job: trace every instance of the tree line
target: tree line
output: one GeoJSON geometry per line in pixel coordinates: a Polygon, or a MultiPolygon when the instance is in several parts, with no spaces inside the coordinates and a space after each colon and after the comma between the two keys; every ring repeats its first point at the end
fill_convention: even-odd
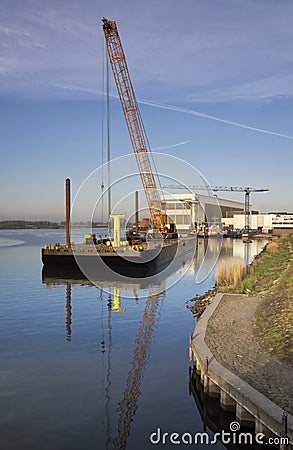
{"type": "MultiPolygon", "coordinates": [[[[65,228],[65,222],[40,221],[18,220],[7,220],[3,221],[0,221],[0,229],[60,229],[65,228]]],[[[85,226],[100,227],[107,227],[107,224],[103,224],[98,222],[88,223],[90,222],[78,222],[77,224],[73,224],[73,226],[81,227],[85,226]]]]}

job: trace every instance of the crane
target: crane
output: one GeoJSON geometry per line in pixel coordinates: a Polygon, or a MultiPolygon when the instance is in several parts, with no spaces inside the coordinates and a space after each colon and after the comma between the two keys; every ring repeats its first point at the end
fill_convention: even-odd
{"type": "MultiPolygon", "coordinates": [[[[154,229],[162,233],[166,232],[166,220],[162,208],[160,197],[157,188],[147,147],[147,138],[131,81],[124,53],[120,39],[116,23],[103,17],[102,21],[108,54],[130,137],[150,211],[154,229]]],[[[118,420],[118,435],[114,441],[114,449],[121,450],[126,448],[132,420],[138,407],[138,401],[140,393],[140,385],[148,356],[154,330],[156,318],[156,312],[159,304],[160,294],[160,287],[152,287],[146,303],[144,312],[135,342],[136,346],[133,353],[133,358],[127,379],[123,398],[119,403],[117,411],[119,415],[118,420]]]]}
{"type": "Polygon", "coordinates": [[[165,232],[166,228],[166,223],[165,215],[162,210],[161,202],[150,160],[148,148],[148,142],[144,127],[137,103],[135,95],[118,31],[116,23],[103,17],[102,20],[107,50],[115,81],[129,133],[139,170],[151,215],[154,229],[160,232],[165,232]]]}
{"type": "Polygon", "coordinates": [[[186,185],[186,186],[177,184],[179,185],[171,185],[163,186],[163,188],[176,189],[185,189],[187,188],[195,191],[198,190],[205,190],[217,192],[217,191],[230,192],[245,192],[245,223],[244,232],[248,232],[250,229],[250,194],[253,192],[259,192],[264,193],[269,191],[269,188],[262,188],[258,189],[250,187],[220,186],[218,185],[214,186],[190,185],[186,185]]]}

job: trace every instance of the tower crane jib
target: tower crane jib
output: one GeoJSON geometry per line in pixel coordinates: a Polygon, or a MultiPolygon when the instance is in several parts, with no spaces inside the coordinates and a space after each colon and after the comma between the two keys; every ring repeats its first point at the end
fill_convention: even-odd
{"type": "Polygon", "coordinates": [[[269,188],[262,188],[258,189],[250,187],[223,186],[213,186],[205,185],[207,186],[195,185],[167,185],[162,188],[177,189],[190,189],[194,191],[199,190],[206,190],[216,192],[245,192],[245,225],[244,229],[247,233],[250,229],[250,194],[255,192],[259,193],[265,193],[269,191],[269,188]]]}

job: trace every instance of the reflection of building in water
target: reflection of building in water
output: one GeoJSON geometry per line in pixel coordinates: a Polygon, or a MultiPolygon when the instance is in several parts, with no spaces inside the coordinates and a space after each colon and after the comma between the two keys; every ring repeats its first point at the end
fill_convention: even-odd
{"type": "Polygon", "coordinates": [[[208,277],[213,269],[217,261],[221,251],[223,238],[208,238],[210,239],[198,238],[198,245],[196,257],[195,264],[194,272],[196,273],[197,281],[199,283],[208,277]]]}
{"type": "Polygon", "coordinates": [[[254,256],[258,254],[262,250],[266,243],[266,241],[262,240],[244,241],[237,239],[231,239],[211,238],[207,239],[199,238],[198,243],[197,253],[192,265],[189,268],[188,273],[194,272],[197,278],[197,282],[203,281],[206,277],[210,275],[215,268],[219,267],[222,263],[232,267],[234,263],[239,264],[242,266],[249,265],[252,261],[254,256]]]}
{"type": "Polygon", "coordinates": [[[253,255],[254,255],[258,254],[263,247],[264,247],[265,243],[263,240],[254,240],[243,242],[242,241],[237,239],[233,239],[233,258],[238,258],[242,260],[247,264],[251,262],[253,255]]]}

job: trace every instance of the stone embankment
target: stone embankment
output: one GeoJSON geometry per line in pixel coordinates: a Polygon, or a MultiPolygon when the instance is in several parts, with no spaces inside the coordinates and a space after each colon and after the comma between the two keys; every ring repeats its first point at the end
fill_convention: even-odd
{"type": "Polygon", "coordinates": [[[263,348],[259,340],[254,327],[254,320],[257,309],[262,299],[245,295],[223,295],[222,299],[217,308],[209,320],[205,337],[205,341],[211,351],[219,362],[289,413],[293,415],[293,381],[292,366],[281,362],[263,348]]]}
{"type": "MultiPolygon", "coordinates": [[[[197,322],[190,344],[190,356],[193,361],[196,371],[201,374],[201,380],[207,394],[213,396],[219,396],[221,406],[225,409],[235,410],[236,418],[241,425],[245,426],[252,424],[255,428],[256,433],[264,433],[266,437],[273,435],[281,437],[289,437],[292,445],[293,439],[293,418],[291,414],[292,408],[292,368],[276,360],[272,361],[272,355],[264,352],[257,340],[253,338],[254,334],[252,329],[255,309],[260,299],[251,298],[246,295],[217,294],[215,298],[197,322]]],[[[286,445],[281,444],[280,449],[286,449],[286,445]]]]}

